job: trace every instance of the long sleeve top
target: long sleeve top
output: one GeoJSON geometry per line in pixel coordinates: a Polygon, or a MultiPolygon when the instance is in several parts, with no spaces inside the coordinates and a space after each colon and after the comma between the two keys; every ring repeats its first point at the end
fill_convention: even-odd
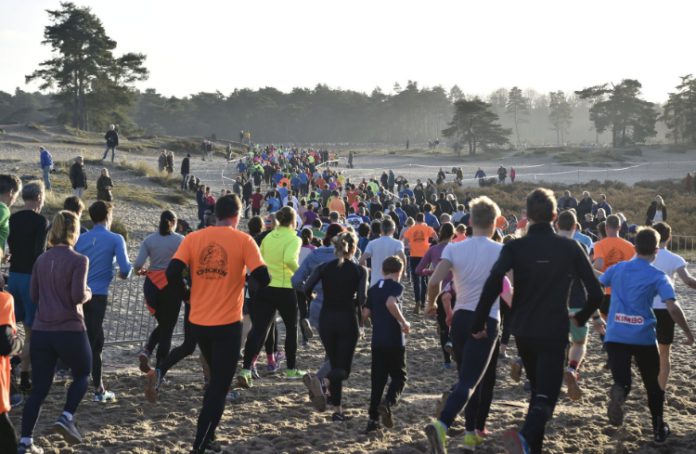
{"type": "Polygon", "coordinates": [[[367,296],[367,269],[349,260],[344,260],[340,264],[338,258],[316,267],[303,287],[304,293],[310,296],[313,289],[319,281],[321,281],[324,294],[324,299],[321,311],[322,314],[330,312],[353,312],[357,314],[356,310],[364,306],[367,296]]]}
{"type": "Polygon", "coordinates": [[[52,248],[38,258],[33,269],[30,287],[30,294],[37,307],[35,320],[32,329],[39,331],[84,331],[85,327],[82,304],[92,299],[92,293],[87,284],[88,269],[90,265],[88,258],[63,245],[59,245],[52,248]]]}
{"type": "Polygon", "coordinates": [[[529,227],[528,234],[524,237],[506,244],[501,251],[498,261],[494,265],[484,286],[476,311],[472,332],[482,331],[491,307],[502,291],[503,278],[509,270],[513,270],[515,290],[511,310],[512,321],[511,332],[516,336],[567,341],[569,329],[568,316],[568,300],[571,283],[577,278],[583,283],[587,293],[587,301],[584,307],[576,314],[576,318],[583,324],[599,306],[602,300],[602,291],[586,253],[576,241],[561,237],[555,234],[550,224],[534,224],[529,227]]]}
{"type": "Polygon", "coordinates": [[[94,295],[108,295],[108,289],[113,277],[114,262],[118,263],[121,278],[128,278],[132,268],[127,256],[125,240],[121,235],[111,232],[103,224],[97,224],[90,231],[80,236],[74,250],[88,257],[90,262],[88,278],[88,284],[94,295]]]}

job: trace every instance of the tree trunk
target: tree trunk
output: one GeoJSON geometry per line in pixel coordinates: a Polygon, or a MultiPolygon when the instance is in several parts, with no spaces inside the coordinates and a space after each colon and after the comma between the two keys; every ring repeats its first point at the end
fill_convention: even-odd
{"type": "Polygon", "coordinates": [[[514,118],[515,130],[517,142],[518,149],[521,148],[520,138],[519,133],[518,124],[517,109],[515,109],[513,115],[514,113],[514,118]]]}

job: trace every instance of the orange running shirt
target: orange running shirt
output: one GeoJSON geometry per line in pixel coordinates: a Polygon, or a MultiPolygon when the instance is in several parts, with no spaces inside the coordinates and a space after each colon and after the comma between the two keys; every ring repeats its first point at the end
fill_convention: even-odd
{"type": "Polygon", "coordinates": [[[346,212],[345,211],[345,204],[343,200],[339,197],[332,197],[328,204],[330,211],[335,211],[339,213],[340,215],[345,216],[346,212]]]}
{"type": "MultiPolygon", "coordinates": [[[[594,259],[595,261],[600,258],[603,260],[603,268],[599,271],[604,272],[610,267],[620,262],[630,260],[635,254],[635,249],[633,244],[619,237],[607,237],[594,244],[594,259]]],[[[605,294],[610,295],[611,293],[611,288],[605,288],[605,294]]]]}
{"type": "MultiPolygon", "coordinates": [[[[10,356],[0,356],[0,413],[8,413],[11,409],[10,398],[11,371],[10,356]]],[[[16,326],[14,310],[14,302],[11,294],[4,292],[0,292],[0,326],[5,325],[10,325],[16,333],[16,326]]]]}
{"type": "Polygon", "coordinates": [[[435,230],[431,227],[424,223],[418,223],[409,228],[407,232],[404,234],[404,238],[408,240],[410,251],[410,257],[423,257],[430,246],[429,240],[431,237],[436,236],[435,230]]]}
{"type": "Polygon", "coordinates": [[[253,271],[264,264],[259,248],[253,238],[247,234],[227,226],[213,226],[191,233],[185,237],[173,258],[190,266],[191,276],[190,320],[194,324],[205,326],[214,326],[231,324],[242,320],[243,295],[246,270],[253,271]]]}

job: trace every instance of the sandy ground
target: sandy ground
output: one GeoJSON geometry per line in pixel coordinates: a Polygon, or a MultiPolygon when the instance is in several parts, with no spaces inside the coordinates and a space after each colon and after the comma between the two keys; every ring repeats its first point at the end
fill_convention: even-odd
{"type": "MultiPolygon", "coordinates": [[[[432,415],[437,399],[456,379],[456,372],[441,370],[442,357],[433,320],[414,315],[409,311],[406,317],[414,323],[407,346],[409,379],[401,405],[395,409],[396,427],[370,436],[363,433],[367,420],[370,354],[369,335],[359,343],[350,379],[346,382],[344,403],[349,419],[343,423],[331,423],[330,413],[318,414],[309,405],[303,383],[268,375],[255,383],[254,389],[242,391],[241,400],[228,405],[217,433],[225,452],[296,453],[317,452],[366,453],[413,453],[426,451],[427,443],[422,430],[432,415]]],[[[170,381],[162,390],[160,402],[154,405],[146,402],[143,396],[143,377],[136,367],[136,355],[139,345],[107,346],[105,377],[107,387],[117,393],[118,401],[107,405],[92,403],[87,395],[77,414],[78,423],[85,437],[84,444],[70,447],[59,437],[50,433],[50,426],[61,411],[66,382],[57,380],[46,402],[35,432],[37,443],[49,453],[185,453],[190,449],[203,392],[202,372],[196,355],[180,363],[169,375],[170,381]]],[[[573,402],[562,396],[547,431],[545,451],[552,453],[692,453],[696,450],[696,389],[693,385],[693,348],[675,344],[672,377],[666,404],[666,418],[675,433],[666,445],[658,447],[651,444],[651,429],[645,394],[638,378],[628,402],[624,427],[617,429],[608,425],[606,416],[607,390],[611,383],[597,336],[593,333],[581,383],[587,394],[580,402],[573,402]]],[[[479,451],[487,453],[501,453],[500,431],[520,425],[526,411],[528,394],[509,378],[509,363],[498,363],[498,378],[493,405],[487,427],[493,433],[479,451]]],[[[410,177],[433,177],[437,168],[414,166],[452,166],[446,157],[436,161],[431,157],[361,156],[356,159],[357,176],[379,174],[384,169],[392,168],[410,177]]],[[[159,210],[123,206],[132,235],[131,246],[135,246],[144,235],[154,229],[159,210]]],[[[313,339],[308,346],[298,351],[298,363],[300,368],[313,369],[322,363],[323,350],[318,339],[313,339]]],[[[194,160],[192,172],[209,175],[210,182],[227,180],[217,176],[234,174],[220,159],[211,163],[194,160]]],[[[37,150],[0,144],[0,159],[38,160],[37,150]]],[[[81,148],[56,144],[51,150],[57,160],[68,159],[78,153],[96,156],[100,147],[81,148]]],[[[688,316],[696,318],[693,302],[696,292],[678,285],[688,316]]],[[[449,452],[461,452],[462,428],[461,424],[454,426],[449,452]]],[[[520,178],[526,171],[524,166],[542,165],[554,170],[556,165],[531,161],[518,164],[520,178]]],[[[652,176],[656,179],[670,177],[667,171],[657,171],[660,163],[654,162],[652,176]]],[[[22,413],[20,407],[10,414],[18,429],[22,413]]],[[[10,171],[15,164],[0,163],[0,171],[10,171]]],[[[412,295],[409,291],[405,303],[412,308],[412,295]]],[[[494,169],[499,164],[488,162],[484,170],[494,169]]],[[[136,158],[154,162],[154,155],[136,158]]],[[[159,190],[142,181],[145,190],[159,190]]],[[[528,167],[529,172],[541,172],[538,167],[528,167]]],[[[478,163],[469,163],[465,169],[475,168],[478,163]]],[[[682,163],[679,177],[687,171],[682,163]]],[[[677,343],[684,338],[678,333],[677,343]]]]}

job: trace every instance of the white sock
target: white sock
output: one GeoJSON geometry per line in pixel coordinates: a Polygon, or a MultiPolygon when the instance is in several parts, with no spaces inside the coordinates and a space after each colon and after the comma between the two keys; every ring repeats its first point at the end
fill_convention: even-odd
{"type": "Polygon", "coordinates": [[[73,419],[73,415],[69,412],[65,411],[61,414],[64,416],[69,420],[67,421],[72,421],[73,419]]]}
{"type": "Polygon", "coordinates": [[[29,446],[33,444],[33,438],[31,437],[21,437],[20,442],[20,443],[26,445],[24,446],[29,446]]]}

